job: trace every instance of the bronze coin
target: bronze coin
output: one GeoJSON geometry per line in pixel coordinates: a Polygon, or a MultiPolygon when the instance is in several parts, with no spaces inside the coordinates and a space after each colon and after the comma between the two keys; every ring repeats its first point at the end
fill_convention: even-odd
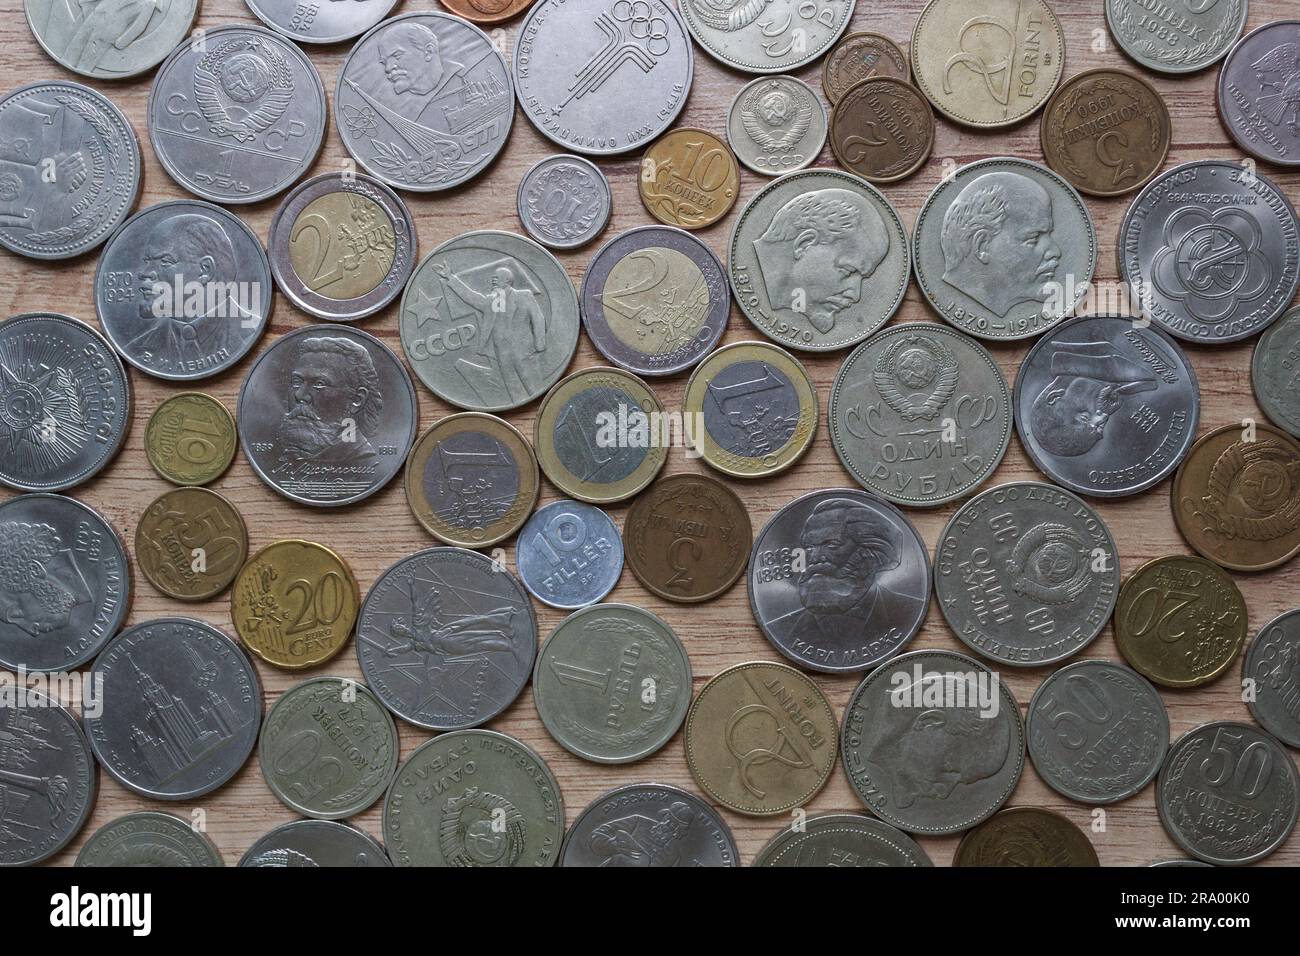
{"type": "Polygon", "coordinates": [[[476,24],[495,24],[516,17],[532,6],[535,0],[442,0],[442,6],[450,12],[476,24]]]}
{"type": "Polygon", "coordinates": [[[716,479],[704,475],[678,474],[657,481],[635,501],[627,515],[623,534],[626,560],[638,580],[652,593],[669,600],[687,603],[706,601],[728,590],[744,570],[752,544],[752,527],[745,505],[731,489],[716,479]]]}
{"type": "Polygon", "coordinates": [[[1016,807],[999,812],[983,824],[967,833],[960,842],[953,860],[953,867],[1095,867],[1100,865],[1098,857],[1086,834],[1077,826],[1061,814],[1035,807],[1016,807]]]}
{"type": "Polygon", "coordinates": [[[202,601],[214,597],[230,586],[247,557],[248,541],[245,523],[236,508],[223,496],[201,487],[187,486],[173,489],[161,495],[148,506],[137,524],[135,539],[136,560],[145,577],[163,594],[181,601],[202,601]]]}
{"type": "Polygon", "coordinates": [[[910,67],[906,54],[892,39],[874,32],[857,32],[843,36],[823,62],[822,91],[832,105],[838,102],[851,86],[868,77],[885,76],[907,81],[910,77],[910,67]]]}
{"type": "Polygon", "coordinates": [[[929,103],[916,89],[904,81],[890,77],[872,77],[859,82],[846,91],[832,111],[829,138],[833,153],[843,168],[872,182],[887,183],[905,178],[920,168],[929,156],[934,145],[935,121],[929,103]]]}
{"type": "Polygon", "coordinates": [[[665,224],[689,230],[711,225],[727,214],[739,195],[739,167],[735,156],[726,142],[713,133],[698,128],[678,127],[668,132],[653,144],[643,156],[638,184],[641,200],[650,214],[665,224]]]}

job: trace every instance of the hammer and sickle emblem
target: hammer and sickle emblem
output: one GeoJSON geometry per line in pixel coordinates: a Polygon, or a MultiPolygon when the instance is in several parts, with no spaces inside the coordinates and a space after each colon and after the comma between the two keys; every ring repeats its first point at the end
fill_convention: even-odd
{"type": "Polygon", "coordinates": [[[964,66],[981,77],[987,91],[994,100],[1004,106],[1008,105],[1012,86],[1011,66],[1014,60],[1016,45],[1014,32],[1003,22],[992,16],[980,16],[967,21],[958,34],[958,52],[948,59],[943,76],[943,91],[949,95],[953,92],[951,72],[959,66],[964,66]],[[983,55],[967,49],[967,40],[971,32],[982,27],[987,27],[1003,38],[1006,49],[1005,55],[992,61],[986,60],[983,55]]]}
{"type": "Polygon", "coordinates": [[[743,706],[735,711],[727,723],[724,738],[728,750],[739,764],[739,774],[742,784],[756,799],[763,799],[766,792],[758,788],[751,779],[751,769],[774,761],[794,770],[808,769],[814,765],[810,754],[801,752],[796,743],[787,737],[778,714],[765,705],[756,703],[743,706]],[[768,747],[755,746],[741,753],[735,739],[735,733],[741,722],[752,716],[765,715],[772,725],[772,745],[768,747]],[[796,755],[794,759],[786,755],[784,751],[792,751],[796,755]]]}

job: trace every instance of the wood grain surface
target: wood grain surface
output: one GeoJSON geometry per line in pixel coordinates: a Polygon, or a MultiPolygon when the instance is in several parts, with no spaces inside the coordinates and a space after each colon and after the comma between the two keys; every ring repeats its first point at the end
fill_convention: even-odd
{"type": "MultiPolygon", "coordinates": [[[[234,502],[247,520],[252,551],[284,536],[316,539],[345,555],[364,593],[384,569],[406,554],[437,544],[411,517],[399,479],[358,506],[332,510],[296,506],[261,484],[242,455],[212,487],[234,502]]],[[[228,785],[195,803],[166,804],[135,796],[100,771],[98,802],[85,830],[52,862],[69,865],[91,831],[126,812],[149,808],[180,814],[203,810],[208,833],[231,866],[266,830],[295,818],[267,789],[255,755],[228,785]]],[[[441,195],[404,194],[418,224],[420,254],[465,231],[488,228],[521,231],[515,210],[517,184],[528,166],[557,150],[517,112],[508,144],[495,164],[465,187],[441,195]]],[[[701,607],[673,604],[650,595],[627,570],[609,599],[642,605],[671,623],[690,653],[696,688],[728,665],[755,659],[782,660],[753,623],[743,582],[701,607]]],[[[632,782],[661,781],[700,792],[686,767],[681,733],[653,757],[628,766],[599,766],[574,758],[549,737],[537,717],[529,687],[490,727],[526,741],[547,760],[560,782],[569,822],[601,792],[632,782]]],[[[1157,820],[1153,787],[1105,811],[1103,830],[1090,808],[1069,802],[1042,784],[1029,762],[1008,804],[1054,808],[1087,829],[1104,865],[1137,865],[1181,855],[1157,820]]],[[[147,503],[170,487],[150,469],[143,447],[145,423],[161,402],[180,389],[132,370],[134,421],[121,453],[99,476],[70,493],[102,511],[131,547],[136,523],[147,503]]],[[[830,384],[846,352],[802,357],[817,386],[822,418],[812,450],[792,469],[776,479],[731,483],[750,508],[756,531],[785,503],[810,490],[853,485],[832,450],[824,419],[830,384]]],[[[48,265],[5,253],[0,261],[0,316],[44,309],[64,312],[96,324],[91,285],[98,251],[71,262],[48,265]]],[[[940,121],[933,156],[917,175],[883,189],[909,226],[949,160],[959,165],[999,154],[1041,161],[1038,116],[1010,130],[985,134],[940,121]]],[[[1166,165],[1204,158],[1243,158],[1224,133],[1216,111],[1217,66],[1192,77],[1174,78],[1144,72],[1166,99],[1173,118],[1173,146],[1166,165]]],[[[1124,575],[1150,557],[1190,551],[1174,526],[1167,481],[1137,497],[1096,504],[1117,539],[1124,575]]],[[[1253,341],[1211,348],[1188,348],[1203,390],[1200,432],[1262,414],[1251,393],[1249,370],[1253,341]]],[[[1103,65],[1134,69],[1106,33],[1102,0],[1055,0],[1066,34],[1066,75],[1103,65]]],[[[93,82],[133,121],[145,159],[140,207],[187,196],[160,167],[148,140],[145,116],[152,75],[126,82],[93,82]]],[[[3,0],[0,53],[5,88],[44,78],[76,78],[44,55],[28,31],[19,0],[3,0]]],[[[694,85],[679,123],[724,132],[729,103],[749,78],[721,66],[696,47],[694,85]]],[[[1209,719],[1250,720],[1240,696],[1239,665],[1219,680],[1192,692],[1163,691],[1175,736],[1209,719]]],[[[1250,636],[1264,621],[1300,603],[1300,561],[1264,574],[1234,574],[1249,606],[1250,636]]],[[[199,616],[232,634],[228,594],[197,606],[170,601],[133,570],[130,624],[169,614],[199,616]]],[[[613,218],[601,240],[651,220],[638,199],[636,154],[600,162],[614,189],[613,218]]],[[[924,0],[859,0],[850,29],[883,32],[905,47],[924,0]]],[[[1099,280],[1116,279],[1115,238],[1130,196],[1107,200],[1087,198],[1100,242],[1099,280]]],[[[351,644],[333,662],[306,674],[277,670],[258,662],[267,708],[291,684],[320,673],[361,678],[351,644]]],[[[788,817],[750,818],[726,812],[746,865],[788,817]]],[[[862,810],[840,766],[807,809],[811,812],[862,810]]],[[[739,203],[724,220],[698,234],[723,258],[737,210],[768,180],[744,170],[739,203]]],[[[277,293],[269,328],[254,354],[312,320],[277,293]]],[[[257,22],[240,0],[202,0],[198,27],[257,22]]],[[[910,648],[962,649],[934,606],[910,648]]],[[[222,375],[196,384],[235,409],[237,393],[252,356],[222,375]]],[[[349,45],[306,48],[330,95],[349,45]]],[[[991,483],[1041,478],[1015,439],[991,483]]],[[[957,504],[907,512],[931,549],[957,504]]],[[[1294,0],[1252,0],[1247,30],[1295,14],[1294,0]]],[[[395,304],[360,324],[401,355],[395,304]]],[[[312,175],[350,165],[332,121],[312,175]]],[[[1002,672],[1023,709],[1049,669],[1002,672]]],[[[840,717],[857,677],[814,675],[840,717]]],[[[264,241],[277,199],[233,208],[264,241]]],[[[895,322],[936,320],[913,282],[895,322]]],[[[1011,385],[1028,343],[991,347],[1011,385]]],[[[453,411],[419,386],[421,430],[453,411]]],[[[680,407],[686,375],[651,383],[666,408],[680,407]]],[[[763,338],[733,306],[725,343],[763,338]]],[[[956,837],[920,839],[937,865],[948,865],[957,844],[956,837]]],[[[576,285],[596,245],[559,256],[576,285]]],[[[1120,659],[1109,627],[1081,656],[1120,659]]],[[[1300,200],[1300,173],[1265,169],[1295,203],[1300,200]]],[[[1300,836],[1293,835],[1268,864],[1300,863],[1300,836]]],[[[430,735],[399,721],[403,757],[430,735]]],[[[584,335],[570,370],[603,363],[584,335]]],[[[663,474],[705,468],[675,448],[663,474]]],[[[531,437],[535,403],[504,416],[531,437]]],[[[536,603],[542,641],[564,614],[536,603]]],[[[489,31],[509,56],[520,20],[489,31]]],[[[380,836],[379,804],[352,822],[380,836]]],[[[394,13],[437,7],[433,0],[407,0],[394,13]]],[[[798,72],[819,89],[821,61],[798,72]]],[[[554,487],[543,484],[542,503],[559,497],[554,487]]],[[[627,503],[610,510],[621,527],[627,503]]],[[[816,165],[835,165],[827,148],[816,165]]]]}

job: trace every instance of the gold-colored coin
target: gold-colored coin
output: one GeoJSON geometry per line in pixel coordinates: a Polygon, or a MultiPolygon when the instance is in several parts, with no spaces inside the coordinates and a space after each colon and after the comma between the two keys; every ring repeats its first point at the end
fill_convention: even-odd
{"type": "Polygon", "coordinates": [[[643,158],[638,182],[640,197],[649,212],[665,224],[693,230],[710,225],[721,219],[735,202],[739,192],[739,165],[729,146],[713,133],[698,128],[680,127],[665,134],[648,149],[643,158]]]}
{"type": "Polygon", "coordinates": [[[838,747],[838,727],[833,711],[820,689],[806,676],[789,665],[767,662],[738,664],[719,673],[702,688],[687,714],[685,734],[686,761],[698,784],[718,802],[738,812],[751,815],[770,815],[803,805],[823,787],[835,766],[838,747]]]}
{"type": "Polygon", "coordinates": [[[1248,618],[1245,600],[1232,578],[1218,566],[1200,557],[1175,555],[1149,560],[1134,571],[1120,589],[1114,613],[1114,632],[1117,646],[1130,665],[1148,679],[1171,688],[1190,688],[1213,680],[1225,672],[1239,654],[1246,637],[1248,618]]]}
{"type": "Polygon", "coordinates": [[[183,392],[169,398],[152,414],[146,427],[145,444],[148,459],[155,471],[167,481],[184,486],[205,484],[219,477],[233,460],[237,441],[236,423],[228,410],[219,400],[200,392],[183,392]]]}
{"type": "Polygon", "coordinates": [[[408,502],[418,521],[434,536],[451,545],[474,548],[490,546],[513,534],[526,522],[536,502],[539,489],[538,463],[532,448],[516,428],[496,416],[478,412],[466,412],[445,417],[420,436],[410,454],[405,471],[405,489],[408,502]]]}
{"type": "Polygon", "coordinates": [[[239,573],[232,592],[231,611],[235,631],[251,651],[269,664],[286,669],[300,669],[326,662],[341,650],[355,626],[360,601],[358,583],[346,562],[335,551],[309,540],[285,539],[267,546],[252,557],[239,573]]]}
{"type": "Polygon", "coordinates": [[[789,353],[773,345],[760,342],[740,342],[712,352],[693,372],[687,384],[683,405],[685,412],[684,429],[705,462],[726,475],[741,478],[767,477],[787,469],[805,453],[815,436],[820,411],[813,383],[804,367],[789,353]]]}
{"type": "Polygon", "coordinates": [[[1098,856],[1085,832],[1062,814],[1036,807],[1015,807],[1000,812],[965,835],[958,846],[952,865],[956,867],[1095,867],[1100,865],[1098,856]]]}
{"type": "Polygon", "coordinates": [[[230,586],[247,556],[248,540],[244,521],[234,506],[222,496],[205,488],[183,487],[165,492],[150,504],[138,522],[135,538],[136,559],[143,573],[153,586],[167,596],[184,601],[202,601],[215,596],[230,586]]]}
{"type": "Polygon", "coordinates": [[[308,203],[294,219],[288,242],[289,258],[295,273],[309,290],[340,300],[360,298],[373,291],[387,276],[396,255],[396,236],[386,210],[372,199],[358,193],[339,190],[323,194],[308,203]],[[339,243],[343,250],[334,261],[325,261],[325,252],[336,232],[346,235],[349,225],[364,245],[339,243]]]}
{"type": "Polygon", "coordinates": [[[911,73],[907,56],[893,40],[881,34],[864,31],[849,34],[841,38],[823,61],[822,84],[823,93],[832,105],[836,104],[848,89],[863,79],[874,76],[887,76],[908,82],[911,73]]]}

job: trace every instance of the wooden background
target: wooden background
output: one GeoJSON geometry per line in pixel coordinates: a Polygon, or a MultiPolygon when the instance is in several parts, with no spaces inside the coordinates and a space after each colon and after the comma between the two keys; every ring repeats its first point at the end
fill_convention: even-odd
{"type": "MultiPolygon", "coordinates": [[[[296,506],[261,484],[242,455],[212,487],[232,499],[247,520],[252,551],[282,537],[308,537],[337,549],[352,565],[364,594],[382,571],[402,556],[438,543],[418,526],[408,509],[399,479],[358,506],[332,510],[296,506]]],[[[462,232],[486,228],[522,231],[515,213],[516,188],[524,170],[556,149],[517,112],[509,142],[495,165],[465,187],[445,194],[403,194],[417,221],[421,255],[462,232]]],[[[90,832],[122,813],[150,807],[187,816],[201,807],[209,834],[232,866],[258,836],[296,816],[271,794],[253,757],[229,785],[195,803],[166,804],[137,797],[100,772],[98,802],[85,830],[53,862],[69,865],[90,832]]],[[[751,659],[780,659],[753,622],[743,581],[702,607],[672,604],[650,595],[627,570],[609,599],[642,605],[671,623],[689,651],[697,688],[724,667],[751,659]]],[[[616,768],[585,763],[555,744],[538,721],[529,687],[489,728],[517,736],[543,755],[560,781],[569,822],[600,793],[628,782],[663,781],[699,792],[686,766],[680,733],[655,756],[616,768]]],[[[70,492],[104,513],[132,549],[135,523],[149,501],[170,487],[150,469],[143,448],[145,424],[158,405],[181,388],[133,371],[134,421],[121,453],[97,478],[70,492]]],[[[98,252],[68,263],[44,264],[5,253],[0,261],[0,316],[38,310],[63,311],[95,324],[91,283],[98,252]]],[[[813,448],[792,470],[772,480],[732,484],[750,506],[756,532],[784,504],[807,491],[853,484],[834,454],[824,422],[825,402],[844,353],[802,357],[817,386],[823,416],[813,448]]],[[[910,227],[948,160],[961,164],[1000,154],[1041,161],[1037,116],[1010,131],[974,132],[940,120],[933,157],[920,172],[884,189],[910,227]]],[[[1221,127],[1214,102],[1218,67],[1181,79],[1143,72],[1165,96],[1173,117],[1173,145],[1167,165],[1203,158],[1242,158],[1221,127]]],[[[1119,545],[1123,573],[1154,556],[1190,552],[1174,526],[1167,482],[1137,497],[1098,504],[1119,545]]],[[[1249,372],[1252,342],[1189,350],[1202,387],[1201,432],[1248,417],[1263,417],[1251,393],[1249,372]]],[[[1182,855],[1162,830],[1149,786],[1137,796],[1105,810],[1104,829],[1089,832],[1104,865],[1138,865],[1182,855]]],[[[1066,30],[1065,76],[1103,65],[1139,70],[1115,46],[1105,28],[1102,0],[1057,0],[1053,5],[1066,30]]],[[[3,0],[0,57],[5,89],[41,78],[76,78],[45,56],[27,30],[20,0],[3,0]]],[[[694,86],[678,123],[724,132],[729,103],[749,77],[724,68],[696,47],[694,86]]],[[[1250,720],[1239,694],[1239,665],[1221,679],[1193,692],[1163,691],[1175,736],[1209,719],[1250,720]]],[[[145,170],[140,207],[187,196],[161,169],[148,142],[145,115],[151,75],[124,83],[92,82],[128,114],[140,138],[145,170]]],[[[637,197],[637,153],[599,163],[614,187],[614,217],[597,244],[558,256],[576,284],[599,242],[650,220],[637,197]]],[[[1248,602],[1251,638],[1263,622],[1300,603],[1300,561],[1263,574],[1234,575],[1248,602]]],[[[227,594],[197,606],[165,599],[135,572],[129,624],[164,615],[198,616],[232,633],[227,594]]],[[[905,48],[924,0],[860,0],[849,29],[886,33],[905,48]]],[[[1009,805],[1038,805],[1059,811],[1084,828],[1094,827],[1093,809],[1067,801],[1042,784],[1029,762],[1009,805]]],[[[1114,242],[1129,197],[1087,200],[1100,240],[1099,281],[1116,279],[1114,242]]],[[[267,708],[288,686],[318,673],[361,677],[351,643],[335,660],[309,673],[288,673],[258,662],[267,708]]],[[[725,812],[746,864],[788,818],[750,818],[725,812]]],[[[736,212],[768,180],[742,169],[740,201],[723,221],[698,233],[722,258],[736,212]]],[[[811,812],[863,810],[840,767],[807,809],[811,812]]],[[[202,0],[198,27],[258,22],[240,0],[202,0]]],[[[261,351],[286,332],[313,321],[278,295],[261,351]]],[[[307,48],[332,102],[337,73],[350,45],[307,48]]],[[[222,399],[232,411],[251,357],[219,377],[192,384],[222,399]]],[[[962,649],[932,605],[925,627],[908,647],[962,649]]],[[[1015,440],[990,483],[1041,478],[1015,440]]],[[[930,550],[957,504],[909,512],[930,550]]],[[[1247,30],[1295,14],[1294,0],[1252,0],[1247,30]]],[[[360,324],[401,354],[396,304],[360,324]]],[[[310,174],[337,170],[349,163],[331,119],[324,147],[310,174]]],[[[233,208],[264,241],[278,198],[233,208]]],[[[813,675],[839,715],[859,678],[813,675]]],[[[1023,708],[1048,670],[1002,672],[1023,708]]],[[[913,282],[895,322],[935,319],[913,282]]],[[[1029,344],[992,346],[1010,385],[1029,344]]],[[[418,385],[422,430],[453,410],[418,385]]],[[[651,383],[666,408],[680,407],[686,375],[651,383]]],[[[957,837],[920,840],[937,865],[948,865],[957,844],[957,837]]],[[[733,306],[725,343],[762,337],[733,306]]],[[[1109,627],[1081,656],[1120,659],[1109,627]]],[[[1300,205],[1300,173],[1264,169],[1300,205]]],[[[1300,836],[1294,835],[1267,863],[1300,863],[1300,836]]],[[[540,641],[561,621],[564,613],[537,604],[540,641]]],[[[584,335],[570,370],[603,363],[584,335]]],[[[399,721],[404,757],[430,735],[399,721]]],[[[674,449],[663,474],[706,468],[674,449]]],[[[490,32],[509,57],[519,19],[490,32]]],[[[531,437],[535,403],[505,416],[531,437]]],[[[380,803],[352,822],[380,836],[380,803]]],[[[393,13],[438,7],[432,0],[406,0],[393,13]]],[[[798,72],[819,90],[821,61],[798,72]]],[[[542,503],[559,497],[544,481],[542,503]]],[[[627,504],[610,509],[621,527],[627,504]]],[[[835,165],[827,147],[816,165],[835,165]]]]}

